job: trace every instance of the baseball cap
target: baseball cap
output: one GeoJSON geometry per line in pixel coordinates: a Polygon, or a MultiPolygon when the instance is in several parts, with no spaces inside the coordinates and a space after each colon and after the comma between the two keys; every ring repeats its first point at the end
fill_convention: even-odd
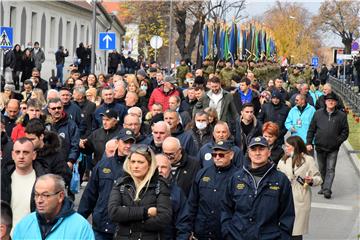
{"type": "Polygon", "coordinates": [[[260,146],[269,147],[269,145],[267,141],[264,137],[260,136],[259,137],[255,137],[251,139],[249,144],[248,147],[250,148],[256,146],[260,146]]]}
{"type": "Polygon", "coordinates": [[[100,113],[100,116],[105,116],[109,118],[113,118],[118,119],[118,114],[115,110],[111,109],[107,109],[104,113],[100,113]]]}
{"type": "Polygon", "coordinates": [[[121,129],[117,138],[118,139],[122,140],[123,141],[133,140],[135,143],[136,139],[135,136],[132,130],[130,129],[125,128],[121,129]]]}
{"type": "Polygon", "coordinates": [[[232,146],[229,141],[218,141],[218,142],[214,144],[211,148],[213,149],[211,150],[220,150],[227,151],[231,150],[232,146]]]}

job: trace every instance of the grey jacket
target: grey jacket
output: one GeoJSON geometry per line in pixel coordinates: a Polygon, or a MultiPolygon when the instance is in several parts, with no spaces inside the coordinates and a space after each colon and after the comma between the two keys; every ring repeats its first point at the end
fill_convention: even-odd
{"type": "Polygon", "coordinates": [[[35,55],[35,51],[34,49],[32,50],[33,58],[35,63],[35,67],[40,71],[41,71],[42,64],[45,60],[45,55],[42,49],[40,47],[38,51],[35,55]]]}

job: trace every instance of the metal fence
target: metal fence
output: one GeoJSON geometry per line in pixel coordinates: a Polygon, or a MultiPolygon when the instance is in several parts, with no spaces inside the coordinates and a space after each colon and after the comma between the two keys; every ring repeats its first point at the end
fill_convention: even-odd
{"type": "Polygon", "coordinates": [[[351,86],[336,78],[330,76],[329,79],[329,83],[331,84],[332,88],[336,93],[342,97],[342,98],[349,106],[356,115],[360,115],[360,96],[351,89],[351,86]]]}

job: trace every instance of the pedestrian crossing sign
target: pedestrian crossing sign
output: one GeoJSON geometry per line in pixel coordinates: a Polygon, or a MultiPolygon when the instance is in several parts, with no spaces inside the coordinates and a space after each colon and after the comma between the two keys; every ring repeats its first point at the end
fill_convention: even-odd
{"type": "Polygon", "coordinates": [[[0,48],[13,48],[13,28],[11,27],[4,27],[0,26],[0,48]]]}

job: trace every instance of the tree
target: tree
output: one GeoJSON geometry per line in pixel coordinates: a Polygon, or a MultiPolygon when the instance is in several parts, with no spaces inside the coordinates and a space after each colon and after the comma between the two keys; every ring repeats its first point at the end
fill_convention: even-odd
{"type": "Polygon", "coordinates": [[[354,39],[356,39],[360,37],[359,29],[360,25],[360,1],[329,0],[325,0],[320,7],[318,15],[314,17],[313,21],[322,31],[326,32],[330,31],[339,36],[340,36],[345,47],[345,53],[350,54],[351,52],[351,45],[354,39]]]}
{"type": "Polygon", "coordinates": [[[271,29],[275,42],[277,51],[277,55],[289,58],[293,62],[308,62],[313,54],[314,54],[321,44],[312,23],[310,14],[307,10],[296,3],[282,3],[278,0],[275,6],[266,12],[264,16],[264,21],[267,27],[271,29]]]}

